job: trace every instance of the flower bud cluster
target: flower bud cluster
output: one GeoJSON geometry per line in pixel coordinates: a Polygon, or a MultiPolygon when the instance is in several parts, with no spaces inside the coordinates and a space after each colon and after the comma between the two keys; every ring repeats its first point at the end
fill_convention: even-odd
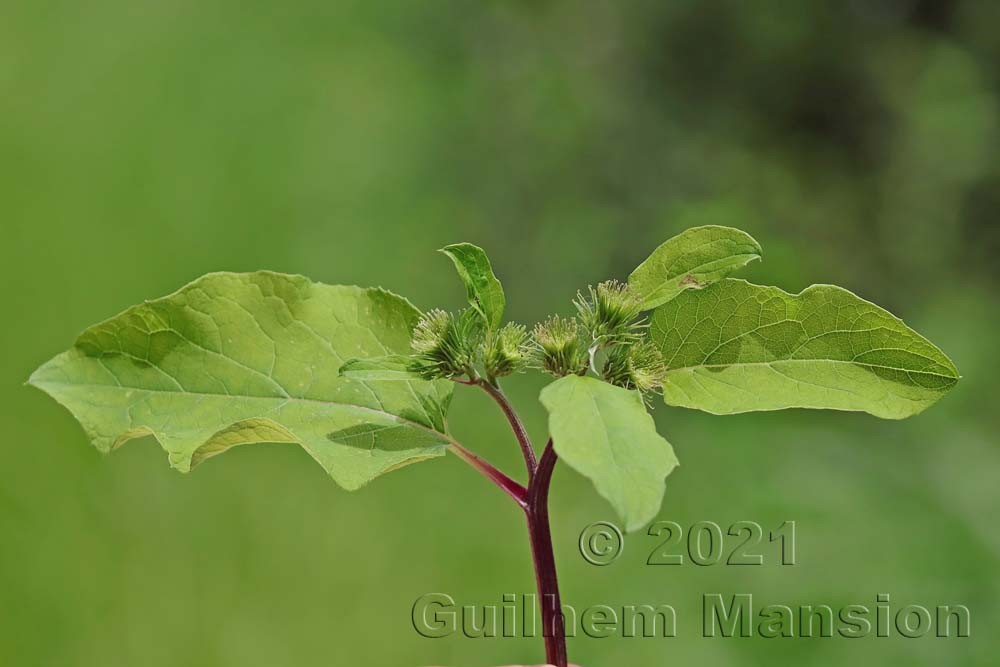
{"type": "Polygon", "coordinates": [[[589,358],[586,344],[582,337],[577,319],[552,316],[543,322],[536,325],[532,333],[535,350],[535,364],[546,372],[558,377],[574,374],[582,374],[586,370],[589,358]]]}
{"type": "Polygon", "coordinates": [[[641,302],[625,283],[608,281],[589,288],[587,294],[579,293],[575,301],[578,317],[552,316],[535,326],[530,336],[524,326],[510,323],[497,330],[487,328],[482,315],[473,309],[466,309],[455,315],[439,309],[431,310],[422,316],[412,331],[410,371],[426,379],[455,379],[466,375],[470,381],[479,381],[481,369],[487,382],[517,372],[530,365],[557,377],[586,374],[588,367],[608,382],[625,388],[647,392],[663,386],[667,372],[667,365],[659,349],[642,334],[644,325],[640,320],[641,302]],[[603,358],[603,369],[597,369],[603,358]]]}
{"type": "Polygon", "coordinates": [[[413,352],[409,370],[428,380],[453,378],[464,375],[471,379],[479,378],[477,366],[482,365],[488,378],[495,378],[521,371],[526,367],[531,353],[531,347],[525,326],[509,323],[496,332],[486,332],[481,316],[476,310],[466,309],[455,315],[436,308],[424,314],[413,329],[411,345],[413,352]]]}
{"type": "Polygon", "coordinates": [[[641,301],[631,290],[628,285],[614,280],[610,280],[588,288],[588,294],[578,293],[575,303],[581,323],[590,334],[596,346],[601,347],[615,344],[633,342],[641,337],[639,330],[642,324],[638,319],[642,309],[641,301]]]}
{"type": "Polygon", "coordinates": [[[437,308],[423,315],[413,330],[411,344],[414,354],[411,360],[411,371],[428,380],[448,378],[474,372],[475,361],[482,343],[482,330],[478,314],[470,309],[463,310],[457,316],[437,308]]]}
{"type": "Polygon", "coordinates": [[[527,366],[531,353],[531,347],[526,329],[522,324],[508,323],[495,334],[490,336],[485,348],[484,359],[484,366],[489,377],[503,377],[521,371],[527,366]]]}
{"type": "Polygon", "coordinates": [[[615,346],[609,353],[601,375],[610,383],[629,389],[636,389],[642,392],[647,392],[662,387],[667,375],[667,364],[660,351],[650,340],[642,340],[634,343],[615,346]]]}

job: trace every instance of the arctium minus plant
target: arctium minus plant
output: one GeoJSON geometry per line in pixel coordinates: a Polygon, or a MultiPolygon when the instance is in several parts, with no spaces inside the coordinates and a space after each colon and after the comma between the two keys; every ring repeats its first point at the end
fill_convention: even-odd
{"type": "Polygon", "coordinates": [[[659,512],[666,478],[678,464],[670,444],[657,433],[647,408],[657,394],[666,404],[723,414],[791,408],[851,409],[890,419],[909,418],[930,406],[959,381],[958,369],[938,348],[883,309],[833,285],[814,285],[796,294],[727,277],[761,255],[759,243],[740,230],[713,226],[692,228],[660,245],[623,283],[612,280],[581,291],[575,300],[576,317],[553,316],[531,328],[504,322],[505,294],[483,250],[466,242],[445,248],[467,290],[469,307],[455,314],[436,309],[422,313],[403,298],[381,289],[318,284],[298,275],[211,273],[165,297],[140,304],[83,332],[72,348],[40,367],[29,380],[72,411],[98,450],[106,453],[137,437],[154,436],[181,473],[235,446],[263,442],[300,444],[344,489],[355,490],[380,474],[452,452],[503,490],[526,515],[540,601],[547,663],[566,667],[567,657],[547,509],[551,476],[559,458],[590,480],[631,531],[642,527],[659,512]],[[459,442],[446,420],[455,384],[487,392],[505,414],[526,464],[526,484],[514,479],[459,442]],[[540,455],[500,386],[501,377],[533,368],[555,376],[539,397],[549,413],[549,435],[540,455]]]}

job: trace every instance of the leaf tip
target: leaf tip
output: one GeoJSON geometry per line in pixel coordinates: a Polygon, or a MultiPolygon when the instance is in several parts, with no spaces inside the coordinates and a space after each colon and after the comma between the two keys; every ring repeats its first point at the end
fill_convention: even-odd
{"type": "Polygon", "coordinates": [[[28,378],[22,383],[22,386],[28,386],[41,389],[40,373],[51,362],[47,362],[32,371],[28,378]]]}
{"type": "Polygon", "coordinates": [[[168,462],[170,467],[179,473],[185,475],[189,474],[198,464],[189,457],[175,459],[173,456],[168,456],[168,462]]]}

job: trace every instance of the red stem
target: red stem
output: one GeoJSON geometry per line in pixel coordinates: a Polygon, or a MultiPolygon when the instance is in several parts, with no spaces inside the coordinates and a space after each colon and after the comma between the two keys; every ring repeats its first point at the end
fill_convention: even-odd
{"type": "Polygon", "coordinates": [[[542,615],[543,631],[547,662],[556,667],[567,667],[567,655],[565,639],[565,619],[562,612],[547,506],[551,477],[558,457],[549,439],[528,491],[526,512],[538,592],[542,615]]]}
{"type": "Polygon", "coordinates": [[[497,403],[506,417],[514,433],[522,452],[529,473],[529,484],[535,474],[538,465],[533,447],[524,425],[501,389],[491,380],[477,382],[497,403]]]}
{"type": "Polygon", "coordinates": [[[452,442],[450,447],[453,452],[491,480],[497,486],[513,498],[523,509],[527,510],[528,490],[484,459],[475,454],[456,442],[452,442]]]}
{"type": "Polygon", "coordinates": [[[526,514],[543,627],[543,635],[547,663],[556,667],[569,667],[565,639],[565,620],[562,611],[548,512],[548,497],[552,474],[558,458],[550,437],[540,460],[536,460],[534,450],[523,424],[506,397],[495,383],[489,381],[471,380],[462,384],[479,384],[501,407],[518,441],[529,472],[529,483],[527,489],[480,457],[453,441],[451,447],[456,454],[482,473],[514,499],[526,514]]]}

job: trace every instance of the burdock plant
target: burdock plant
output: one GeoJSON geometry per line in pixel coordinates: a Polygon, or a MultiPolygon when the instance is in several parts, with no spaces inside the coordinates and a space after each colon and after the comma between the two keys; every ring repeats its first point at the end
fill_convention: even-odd
{"type": "Polygon", "coordinates": [[[154,436],[167,452],[171,466],[183,472],[235,446],[264,442],[300,444],[344,489],[355,490],[385,472],[452,452],[501,488],[525,514],[534,561],[548,663],[565,667],[567,659],[547,507],[551,476],[559,458],[590,480],[631,531],[642,527],[659,512],[666,476],[678,465],[670,444],[657,433],[645,403],[658,394],[666,404],[721,414],[790,408],[819,408],[860,411],[891,420],[913,416],[934,403],[960,379],[957,369],[939,349],[885,310],[838,287],[817,284],[795,294],[726,277],[760,256],[760,246],[746,233],[725,227],[698,227],[665,242],[623,282],[607,281],[578,295],[575,318],[550,317],[528,333],[524,326],[504,323],[505,295],[483,250],[467,243],[445,247],[467,289],[470,307],[454,315],[437,309],[423,314],[403,298],[381,289],[318,284],[298,275],[211,273],[165,297],[140,304],[83,332],[72,347],[38,369],[29,381],[69,408],[99,451],[108,452],[137,437],[154,436]],[[523,484],[459,442],[445,420],[456,383],[483,390],[495,400],[507,418],[527,465],[523,484]],[[539,397],[549,413],[549,434],[540,456],[498,380],[530,367],[556,376],[539,397]]]}

